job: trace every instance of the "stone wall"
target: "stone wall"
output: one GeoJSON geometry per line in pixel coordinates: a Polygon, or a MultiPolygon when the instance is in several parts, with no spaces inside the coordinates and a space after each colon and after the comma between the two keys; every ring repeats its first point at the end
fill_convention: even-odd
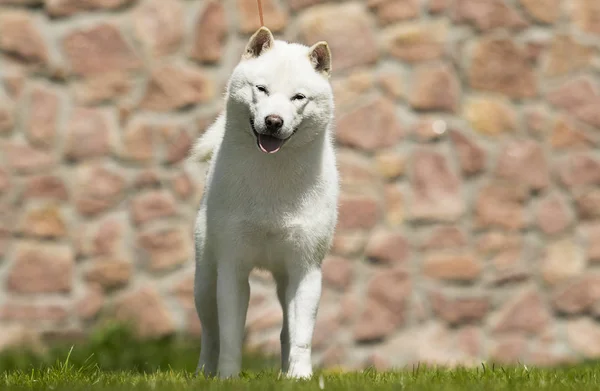
{"type": "MultiPolygon", "coordinates": [[[[423,361],[450,364],[488,360],[549,364],[600,356],[600,244],[600,160],[596,152],[600,122],[599,74],[600,70],[600,1],[594,0],[373,0],[363,1],[263,0],[265,22],[279,37],[306,42],[329,41],[333,54],[340,170],[343,178],[339,225],[332,252],[324,263],[325,286],[314,343],[316,360],[326,365],[387,367],[423,361]]],[[[258,20],[255,0],[0,0],[0,305],[2,328],[15,324],[47,334],[80,333],[107,316],[136,322],[142,335],[157,336],[180,330],[197,335],[199,327],[192,301],[192,225],[206,167],[182,163],[191,143],[217,115],[225,82],[258,20]]],[[[255,274],[248,326],[248,345],[276,353],[281,316],[269,275],[255,274]]]]}

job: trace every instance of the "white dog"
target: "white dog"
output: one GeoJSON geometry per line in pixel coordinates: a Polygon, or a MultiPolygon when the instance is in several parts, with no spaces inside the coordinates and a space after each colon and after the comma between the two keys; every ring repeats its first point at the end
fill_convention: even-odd
{"type": "Polygon", "coordinates": [[[237,376],[241,368],[242,346],[249,299],[249,274],[254,267],[270,270],[276,280],[278,297],[283,309],[284,319],[281,333],[282,369],[290,377],[299,378],[312,376],[311,343],[321,290],[321,263],[331,244],[336,223],[339,186],[333,141],[332,126],[334,106],[332,90],[328,79],[331,69],[331,54],[327,43],[319,42],[311,47],[275,40],[269,29],[262,27],[250,39],[240,62],[233,72],[228,84],[225,110],[196,144],[192,152],[192,159],[205,160],[212,155],[207,175],[205,190],[197,218],[195,235],[196,249],[195,301],[202,328],[202,345],[198,369],[208,375],[218,374],[221,378],[237,376]]]}

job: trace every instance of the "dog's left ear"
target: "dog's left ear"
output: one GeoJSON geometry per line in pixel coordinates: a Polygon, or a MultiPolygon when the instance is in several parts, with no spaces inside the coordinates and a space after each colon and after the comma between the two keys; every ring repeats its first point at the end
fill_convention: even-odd
{"type": "Polygon", "coordinates": [[[244,53],[243,58],[248,59],[258,57],[273,46],[274,42],[274,38],[270,30],[263,26],[252,35],[248,42],[244,53]]]}
{"type": "Polygon", "coordinates": [[[322,74],[328,77],[331,75],[331,52],[327,43],[327,42],[322,41],[313,45],[309,50],[309,58],[314,68],[317,72],[322,74]]]}

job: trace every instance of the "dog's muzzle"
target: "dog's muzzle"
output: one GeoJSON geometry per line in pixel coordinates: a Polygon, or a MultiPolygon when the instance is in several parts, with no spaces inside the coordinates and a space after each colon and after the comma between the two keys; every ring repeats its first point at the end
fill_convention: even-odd
{"type": "Polygon", "coordinates": [[[273,154],[279,151],[284,144],[288,141],[291,136],[287,138],[280,138],[276,136],[260,133],[255,128],[253,119],[250,119],[250,124],[253,132],[256,138],[257,145],[260,150],[265,153],[273,154]]]}

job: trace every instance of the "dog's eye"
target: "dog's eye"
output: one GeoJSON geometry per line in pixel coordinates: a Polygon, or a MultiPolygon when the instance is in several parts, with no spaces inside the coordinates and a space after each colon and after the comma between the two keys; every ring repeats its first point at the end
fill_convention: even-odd
{"type": "Polygon", "coordinates": [[[256,87],[259,91],[264,93],[267,94],[268,94],[268,92],[267,88],[263,85],[257,85],[256,87]]]}
{"type": "Polygon", "coordinates": [[[302,100],[307,98],[302,94],[299,93],[295,95],[292,98],[292,100],[302,100]]]}

